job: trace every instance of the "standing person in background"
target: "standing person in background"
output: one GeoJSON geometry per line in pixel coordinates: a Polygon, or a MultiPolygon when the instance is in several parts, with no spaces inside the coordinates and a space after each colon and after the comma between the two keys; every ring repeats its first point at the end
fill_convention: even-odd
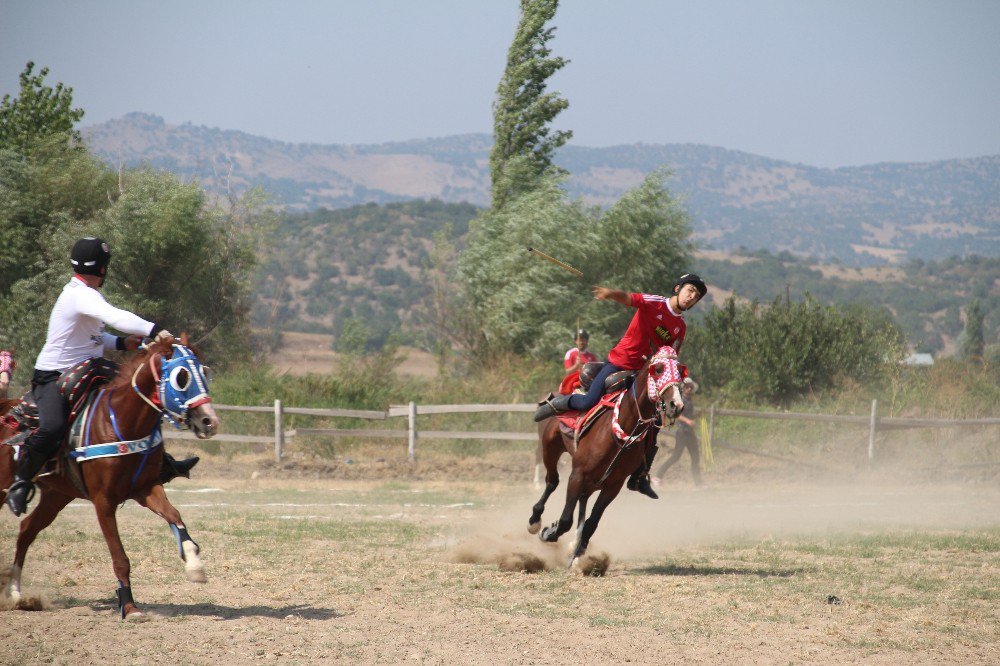
{"type": "Polygon", "coordinates": [[[698,389],[698,385],[692,378],[688,377],[683,380],[681,395],[684,403],[684,408],[681,414],[677,419],[677,427],[675,435],[676,442],[675,447],[669,458],[663,462],[652,476],[651,480],[654,486],[659,486],[666,471],[679,460],[686,448],[691,456],[691,470],[693,479],[696,486],[703,486],[700,470],[700,456],[699,441],[695,431],[693,395],[698,389]]]}
{"type": "Polygon", "coordinates": [[[12,371],[16,368],[16,364],[10,351],[6,350],[0,350],[0,399],[7,399],[9,386],[12,376],[12,371]]]}
{"type": "Polygon", "coordinates": [[[587,363],[598,361],[597,356],[587,349],[589,341],[589,334],[586,330],[581,328],[577,332],[575,340],[576,347],[569,349],[564,356],[564,366],[567,373],[560,386],[560,393],[565,394],[571,393],[576,387],[580,385],[579,376],[583,366],[587,363]]]}

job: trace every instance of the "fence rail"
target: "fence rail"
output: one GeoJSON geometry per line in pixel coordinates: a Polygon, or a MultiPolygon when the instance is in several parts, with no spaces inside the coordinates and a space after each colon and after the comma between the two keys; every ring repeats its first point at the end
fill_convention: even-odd
{"type": "MultiPolygon", "coordinates": [[[[417,430],[417,415],[488,413],[527,413],[536,410],[535,403],[421,405],[411,402],[406,405],[392,406],[386,411],[327,408],[284,407],[279,399],[271,406],[214,405],[216,410],[272,414],[274,419],[274,436],[221,433],[213,438],[220,441],[262,443],[274,443],[276,461],[282,459],[285,439],[301,436],[364,437],[391,439],[408,439],[408,459],[415,461],[417,439],[473,439],[503,441],[537,441],[537,432],[469,431],[417,430]],[[287,430],[283,428],[285,414],[318,417],[378,420],[407,417],[407,429],[322,428],[299,427],[287,430]]],[[[714,438],[715,420],[724,416],[751,418],[868,425],[868,459],[870,465],[875,455],[875,439],[877,431],[909,428],[984,427],[1000,425],[1000,418],[966,419],[928,419],[877,417],[878,401],[873,399],[869,416],[820,414],[795,412],[769,412],[711,407],[708,411],[710,440],[714,438]]],[[[198,441],[193,434],[186,432],[166,434],[168,438],[198,441]]]]}

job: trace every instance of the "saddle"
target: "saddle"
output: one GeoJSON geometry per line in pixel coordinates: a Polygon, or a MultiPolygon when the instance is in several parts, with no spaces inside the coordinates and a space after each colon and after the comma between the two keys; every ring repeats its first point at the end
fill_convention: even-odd
{"type": "MultiPolygon", "coordinates": [[[[63,372],[57,380],[57,387],[71,408],[67,420],[66,441],[70,438],[75,420],[79,414],[83,412],[91,397],[97,389],[106,384],[117,375],[118,365],[112,361],[98,356],[81,362],[63,372]]],[[[21,398],[19,403],[12,408],[7,418],[13,420],[17,434],[3,443],[10,445],[18,445],[24,442],[39,426],[38,406],[30,389],[21,398]]]]}
{"type": "Polygon", "coordinates": [[[623,390],[619,390],[613,393],[607,393],[602,396],[600,402],[585,413],[578,411],[568,411],[556,416],[560,431],[565,437],[572,439],[574,452],[578,447],[580,439],[584,436],[603,413],[614,406],[623,390]]]}
{"type": "MultiPolygon", "coordinates": [[[[604,394],[620,391],[629,388],[637,372],[628,370],[622,370],[608,376],[605,381],[604,394]]],[[[594,379],[604,366],[605,362],[591,362],[584,365],[580,372],[580,387],[577,392],[586,393],[589,389],[594,379]]]]}

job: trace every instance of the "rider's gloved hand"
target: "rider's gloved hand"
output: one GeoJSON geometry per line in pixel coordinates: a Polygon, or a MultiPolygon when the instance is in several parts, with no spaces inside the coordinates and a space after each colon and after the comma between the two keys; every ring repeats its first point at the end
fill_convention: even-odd
{"type": "Polygon", "coordinates": [[[139,347],[143,340],[143,336],[137,335],[130,335],[122,339],[122,345],[126,351],[136,351],[139,347]]]}
{"type": "Polygon", "coordinates": [[[153,339],[154,342],[160,342],[166,339],[175,337],[170,332],[162,328],[159,324],[155,324],[149,334],[149,337],[153,339]]]}

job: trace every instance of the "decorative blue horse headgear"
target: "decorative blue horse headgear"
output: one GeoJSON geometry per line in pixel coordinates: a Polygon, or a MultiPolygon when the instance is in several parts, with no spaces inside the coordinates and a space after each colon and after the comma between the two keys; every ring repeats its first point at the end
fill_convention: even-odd
{"type": "Polygon", "coordinates": [[[175,427],[182,428],[181,424],[186,422],[188,411],[211,401],[208,391],[207,369],[192,352],[188,347],[180,344],[173,344],[173,353],[171,358],[161,357],[161,377],[157,388],[159,401],[165,415],[175,427]]]}

